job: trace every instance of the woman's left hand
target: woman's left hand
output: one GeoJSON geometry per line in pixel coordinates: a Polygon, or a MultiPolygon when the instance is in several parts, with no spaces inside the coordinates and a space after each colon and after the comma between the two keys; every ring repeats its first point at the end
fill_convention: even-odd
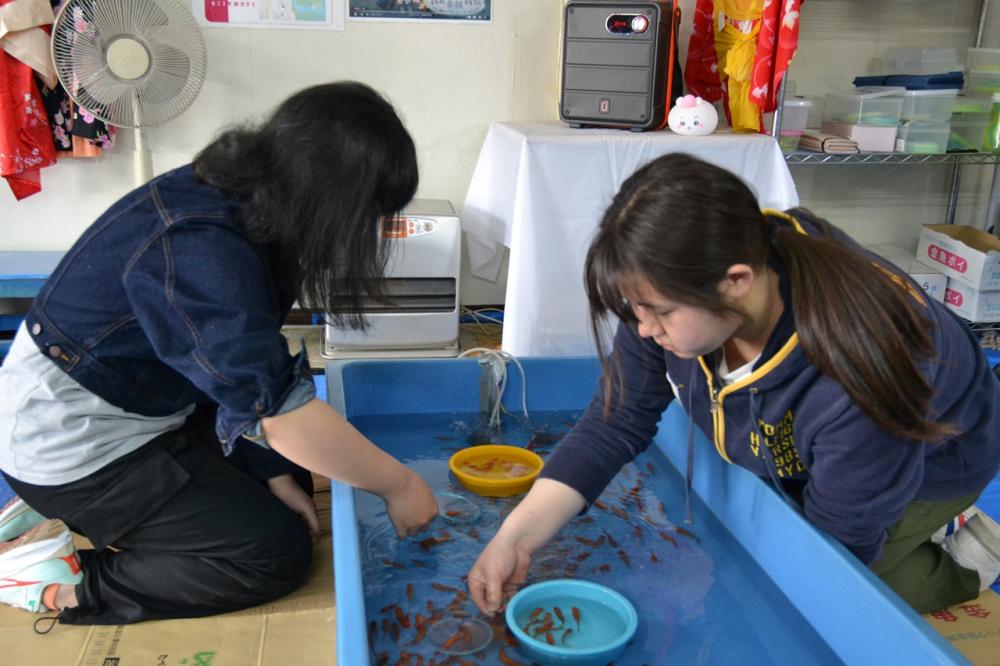
{"type": "Polygon", "coordinates": [[[290,473],[272,478],[267,481],[268,489],[304,521],[311,535],[314,539],[319,533],[319,522],[314,503],[310,497],[296,482],[290,473]]]}

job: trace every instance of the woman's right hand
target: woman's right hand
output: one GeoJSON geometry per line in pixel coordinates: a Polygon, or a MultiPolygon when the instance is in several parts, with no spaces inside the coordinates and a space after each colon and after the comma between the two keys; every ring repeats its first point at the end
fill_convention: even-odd
{"type": "Polygon", "coordinates": [[[583,496],[566,484],[542,477],[536,481],[527,495],[506,518],[497,533],[483,551],[468,575],[467,582],[472,599],[481,612],[489,616],[500,610],[526,579],[531,555],[547,542],[586,505],[583,496]]]}
{"type": "Polygon", "coordinates": [[[423,478],[411,470],[406,469],[402,483],[383,496],[387,510],[399,538],[406,538],[423,530],[436,516],[438,512],[438,506],[432,490],[423,478]]]}
{"type": "Polygon", "coordinates": [[[494,537],[482,552],[467,576],[468,586],[472,600],[482,613],[489,616],[503,609],[506,603],[525,581],[530,561],[530,553],[516,543],[510,541],[501,533],[494,537]]]}

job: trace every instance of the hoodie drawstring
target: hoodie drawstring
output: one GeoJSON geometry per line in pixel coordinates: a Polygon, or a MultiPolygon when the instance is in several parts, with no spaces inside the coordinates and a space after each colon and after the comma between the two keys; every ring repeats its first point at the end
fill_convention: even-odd
{"type": "MultiPolygon", "coordinates": [[[[685,482],[685,524],[694,524],[691,503],[692,484],[693,478],[694,450],[694,429],[693,406],[689,404],[688,413],[688,431],[685,482]]],[[[692,365],[691,377],[689,379],[689,386],[693,388],[695,384],[697,366],[692,365]]],[[[691,394],[691,402],[693,402],[693,391],[691,394]]]]}

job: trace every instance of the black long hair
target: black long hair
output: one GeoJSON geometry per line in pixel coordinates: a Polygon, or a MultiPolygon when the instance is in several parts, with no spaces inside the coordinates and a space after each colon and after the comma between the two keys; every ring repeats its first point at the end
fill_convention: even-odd
{"type": "Polygon", "coordinates": [[[792,307],[803,353],[820,371],[838,381],[859,408],[890,434],[915,441],[940,441],[954,432],[950,426],[928,418],[933,389],[918,364],[936,354],[924,307],[905,286],[906,280],[835,238],[828,222],[812,217],[821,232],[815,235],[802,234],[787,221],[764,215],[750,189],[734,174],[688,155],[671,153],[646,165],[626,180],[607,210],[586,256],[585,279],[591,310],[591,324],[605,370],[605,404],[609,404],[615,378],[620,369],[610,362],[600,340],[608,312],[629,323],[637,320],[621,292],[638,276],[645,278],[656,291],[677,302],[722,314],[734,312],[717,291],[730,266],[742,263],[763,271],[772,249],[785,264],[790,278],[792,307]]]}
{"type": "Polygon", "coordinates": [[[381,279],[387,262],[386,245],[377,237],[378,220],[396,215],[412,198],[418,185],[417,159],[413,141],[391,105],[369,86],[356,82],[337,82],[309,87],[288,98],[259,126],[242,126],[224,132],[196,156],[193,164],[198,178],[244,201],[242,223],[251,238],[275,249],[283,276],[297,286],[300,303],[326,311],[337,323],[364,329],[363,306],[367,297],[382,299],[381,279]]]}

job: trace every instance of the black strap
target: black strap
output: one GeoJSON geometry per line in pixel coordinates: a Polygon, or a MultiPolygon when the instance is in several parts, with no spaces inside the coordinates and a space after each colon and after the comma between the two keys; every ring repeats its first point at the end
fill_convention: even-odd
{"type": "Polygon", "coordinates": [[[44,635],[50,632],[59,621],[62,614],[62,611],[54,615],[47,615],[36,619],[33,625],[33,628],[36,634],[44,635]],[[41,630],[40,625],[44,627],[46,622],[52,622],[47,627],[41,630]]]}

